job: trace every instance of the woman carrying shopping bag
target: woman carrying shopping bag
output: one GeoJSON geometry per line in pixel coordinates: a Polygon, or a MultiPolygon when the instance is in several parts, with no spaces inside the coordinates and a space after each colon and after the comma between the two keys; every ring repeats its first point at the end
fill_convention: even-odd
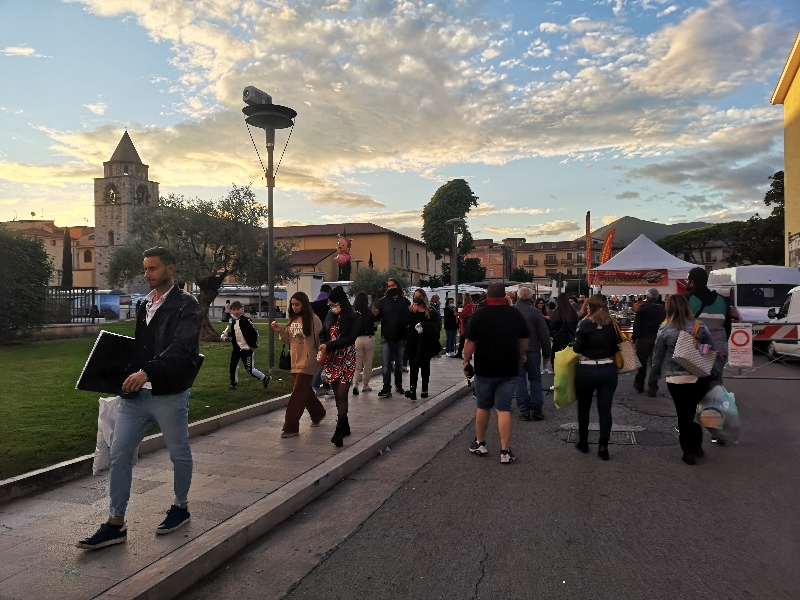
{"type": "Polygon", "coordinates": [[[688,465],[696,465],[696,458],[704,456],[702,445],[703,432],[701,426],[694,421],[697,406],[707,393],[711,377],[698,377],[674,361],[674,357],[681,333],[691,336],[694,346],[700,345],[705,354],[715,354],[712,335],[706,325],[695,319],[686,297],[679,295],[672,295],[667,298],[665,306],[666,318],[658,332],[653,353],[651,377],[656,381],[662,374],[666,377],[667,387],[675,405],[678,421],[680,445],[683,452],[682,461],[688,465]]]}
{"type": "Polygon", "coordinates": [[[331,441],[337,447],[343,446],[343,438],[351,434],[348,418],[348,397],[350,386],[355,375],[356,355],[355,344],[361,325],[361,314],[353,309],[348,297],[341,286],[337,286],[329,293],[328,302],[331,308],[325,320],[320,338],[323,342],[318,349],[323,359],[323,381],[330,384],[333,390],[337,409],[337,425],[331,441]]]}
{"type": "Polygon", "coordinates": [[[600,430],[598,456],[603,460],[609,460],[608,444],[612,425],[611,407],[618,380],[618,369],[615,363],[615,355],[618,350],[619,339],[607,306],[606,298],[600,294],[595,294],[584,303],[585,317],[579,323],[573,348],[575,352],[581,355],[577,365],[575,383],[578,406],[579,440],[575,448],[584,453],[588,453],[588,429],[593,393],[597,391],[597,404],[600,430]]]}
{"type": "Polygon", "coordinates": [[[290,368],[293,380],[293,389],[286,408],[285,419],[281,438],[296,437],[299,433],[299,424],[304,411],[308,410],[313,426],[317,426],[327,413],[311,387],[312,380],[319,368],[316,357],[318,350],[319,338],[322,327],[320,320],[312,311],[308,296],[302,292],[297,292],[291,297],[287,325],[282,327],[273,321],[270,326],[279,336],[282,343],[289,345],[291,364],[290,368]]]}

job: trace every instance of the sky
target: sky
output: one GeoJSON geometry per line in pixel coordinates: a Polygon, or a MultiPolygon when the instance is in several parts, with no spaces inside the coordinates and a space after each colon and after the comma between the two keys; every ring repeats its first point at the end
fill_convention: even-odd
{"type": "MultiPolygon", "coordinates": [[[[581,235],[586,211],[591,211],[593,228],[627,215],[660,222],[720,222],[768,212],[762,201],[771,174],[783,168],[783,107],[769,101],[800,26],[796,0],[560,0],[443,0],[429,3],[410,0],[6,0],[0,3],[0,208],[0,219],[54,218],[57,225],[93,225],[93,184],[126,129],[162,193],[211,199],[223,197],[232,185],[251,184],[266,203],[265,180],[241,112],[243,87],[254,85],[299,113],[277,176],[274,219],[277,225],[371,221],[418,237],[423,207],[439,187],[454,178],[465,178],[480,201],[467,217],[474,238],[524,237],[529,241],[569,240],[581,235]]],[[[277,159],[286,143],[289,129],[277,132],[277,159]]],[[[252,131],[263,157],[263,131],[252,131]]]]}

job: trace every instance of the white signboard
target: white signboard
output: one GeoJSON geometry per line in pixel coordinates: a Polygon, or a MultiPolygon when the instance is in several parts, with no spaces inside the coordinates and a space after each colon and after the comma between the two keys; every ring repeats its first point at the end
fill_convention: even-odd
{"type": "Polygon", "coordinates": [[[728,343],[728,363],[730,366],[745,367],[751,367],[753,363],[752,358],[753,354],[752,349],[752,324],[748,323],[731,323],[731,334],[728,343]]]}

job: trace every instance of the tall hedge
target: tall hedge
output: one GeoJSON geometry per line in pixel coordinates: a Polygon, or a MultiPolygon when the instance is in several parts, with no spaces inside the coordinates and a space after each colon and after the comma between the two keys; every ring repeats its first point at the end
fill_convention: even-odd
{"type": "Polygon", "coordinates": [[[25,335],[28,331],[41,329],[49,320],[48,297],[48,287],[53,270],[53,264],[45,249],[41,239],[19,235],[0,226],[0,315],[0,343],[8,342],[25,335]]]}

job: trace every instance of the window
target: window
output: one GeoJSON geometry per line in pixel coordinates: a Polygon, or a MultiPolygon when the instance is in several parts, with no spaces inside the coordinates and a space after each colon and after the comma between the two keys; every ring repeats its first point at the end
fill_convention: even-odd
{"type": "Polygon", "coordinates": [[[557,255],[555,254],[546,254],[545,259],[545,264],[548,265],[556,265],[557,263],[557,255]]]}
{"type": "Polygon", "coordinates": [[[571,268],[567,268],[566,271],[566,275],[570,276],[573,275],[573,269],[571,268]]]}
{"type": "Polygon", "coordinates": [[[712,254],[710,251],[706,251],[705,255],[706,255],[705,263],[706,262],[712,262],[712,254]]]}
{"type": "Polygon", "coordinates": [[[115,242],[115,238],[114,233],[113,231],[109,231],[108,234],[108,246],[113,246],[115,242]]]}
{"type": "Polygon", "coordinates": [[[417,269],[420,269],[420,254],[418,253],[416,253],[416,263],[417,269]]]}
{"type": "Polygon", "coordinates": [[[567,260],[572,260],[573,258],[573,253],[571,252],[567,252],[566,255],[567,260]]]}
{"type": "Polygon", "coordinates": [[[393,264],[396,264],[397,262],[397,249],[393,247],[392,250],[393,251],[392,254],[393,258],[392,259],[393,264]]]}
{"type": "Polygon", "coordinates": [[[411,255],[410,251],[407,250],[406,253],[406,266],[410,267],[411,265],[411,255]]]}
{"type": "Polygon", "coordinates": [[[129,174],[129,170],[128,165],[124,165],[123,169],[123,173],[124,175],[128,175],[129,174]]]}
{"type": "Polygon", "coordinates": [[[600,261],[600,252],[594,252],[594,256],[593,261],[599,263],[600,261]]]}
{"type": "Polygon", "coordinates": [[[535,277],[535,273],[533,269],[528,269],[527,272],[533,277],[535,277]]]}
{"type": "Polygon", "coordinates": [[[83,259],[85,263],[91,263],[92,261],[92,254],[91,250],[86,249],[84,253],[84,259],[83,259]]]}
{"type": "Polygon", "coordinates": [[[494,277],[494,269],[488,269],[487,272],[487,277],[494,277]]]}
{"type": "Polygon", "coordinates": [[[556,269],[546,269],[546,275],[548,276],[557,274],[556,273],[556,269]]]}
{"type": "Polygon", "coordinates": [[[430,260],[429,256],[426,255],[426,272],[430,272],[430,260]]]}
{"type": "Polygon", "coordinates": [[[57,243],[56,240],[51,240],[51,246],[56,246],[57,243]]]}
{"type": "Polygon", "coordinates": [[[533,254],[529,254],[528,257],[528,264],[533,264],[534,259],[534,255],[533,254]]]}
{"type": "Polygon", "coordinates": [[[579,262],[579,263],[584,261],[584,255],[582,252],[578,252],[580,253],[577,253],[577,262],[579,262]]]}
{"type": "Polygon", "coordinates": [[[557,246],[557,244],[555,243],[551,243],[551,248],[556,248],[557,246]]]}
{"type": "Polygon", "coordinates": [[[488,262],[494,262],[494,254],[490,253],[488,255],[488,262]]]}

